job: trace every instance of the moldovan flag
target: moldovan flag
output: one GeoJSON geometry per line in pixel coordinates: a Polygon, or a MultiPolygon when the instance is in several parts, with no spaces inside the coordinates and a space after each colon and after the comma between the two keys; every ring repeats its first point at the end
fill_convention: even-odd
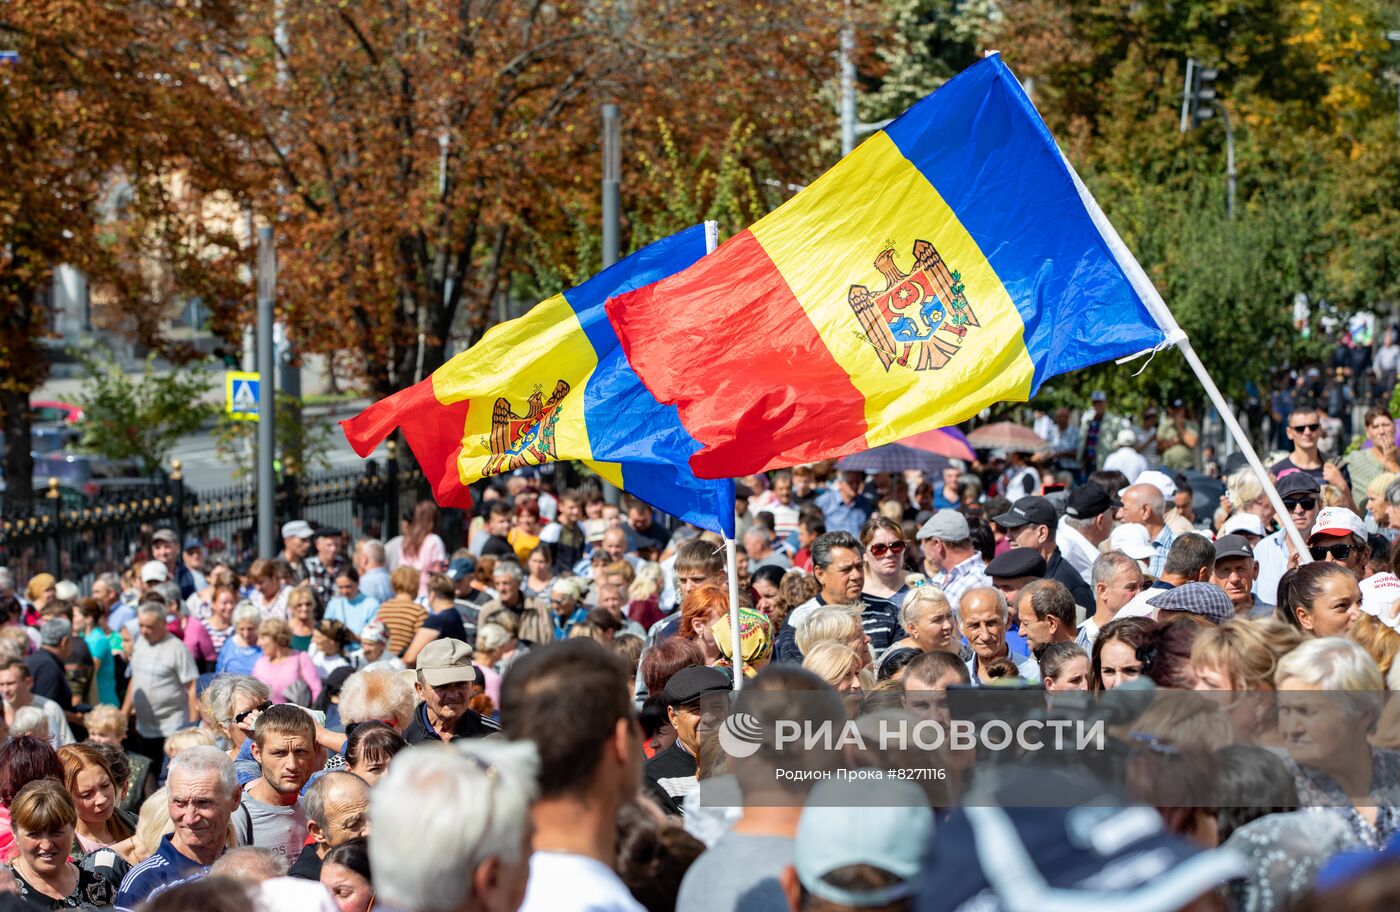
{"type": "Polygon", "coordinates": [[[625,358],[603,308],[610,295],[633,290],[688,267],[706,255],[705,226],[698,225],[646,247],[582,284],[542,302],[521,317],[490,328],[476,345],[448,361],[427,379],[376,403],[341,426],[358,455],[365,457],[399,427],[428,478],[440,505],[466,507],[472,504],[468,483],[554,460],[583,460],[603,477],[655,507],[701,527],[733,537],[735,501],[733,480],[698,480],[686,464],[699,445],[682,427],[674,407],[661,405],[645,389],[625,358]]]}
{"type": "Polygon", "coordinates": [[[632,367],[659,401],[677,405],[682,424],[703,447],[689,463],[699,477],[728,477],[843,455],[965,420],[993,402],[1029,399],[1048,377],[1174,342],[1180,332],[1159,297],[1070,167],[1014,75],[995,54],[967,69],[871,138],[796,196],[684,272],[609,301],[606,308],[632,367]]]}

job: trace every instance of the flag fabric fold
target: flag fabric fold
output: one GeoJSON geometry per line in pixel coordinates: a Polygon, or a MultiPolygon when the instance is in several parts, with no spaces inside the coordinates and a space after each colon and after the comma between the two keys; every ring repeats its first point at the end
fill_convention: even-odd
{"type": "Polygon", "coordinates": [[[703,224],[649,245],[578,286],[541,302],[521,317],[492,327],[475,346],[448,361],[423,381],[374,404],[359,415],[340,423],[351,445],[363,458],[396,429],[400,429],[431,483],[436,500],[444,506],[468,507],[473,502],[467,485],[484,478],[556,460],[582,460],[604,478],[658,509],[709,530],[734,535],[734,488],[732,480],[696,479],[687,462],[700,446],[682,425],[675,407],[661,404],[647,391],[625,357],[603,307],[609,296],[636,289],[691,266],[706,254],[703,224]]]}
{"type": "Polygon", "coordinates": [[[606,306],[626,359],[656,400],[676,406],[683,432],[701,445],[689,463],[699,477],[729,477],[846,454],[964,420],[993,402],[1028,400],[1048,377],[1154,348],[1176,328],[1155,318],[1160,300],[1085,191],[1010,69],[994,54],[964,71],[871,138],[791,200],[683,272],[611,299],[606,306]]]}

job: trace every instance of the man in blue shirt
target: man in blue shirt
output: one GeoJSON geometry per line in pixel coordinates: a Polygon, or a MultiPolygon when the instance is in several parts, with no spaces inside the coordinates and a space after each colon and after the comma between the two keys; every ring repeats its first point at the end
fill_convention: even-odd
{"type": "Polygon", "coordinates": [[[857,471],[846,471],[841,473],[837,488],[824,492],[813,502],[825,515],[827,532],[845,531],[858,538],[865,523],[876,510],[875,500],[863,493],[864,483],[864,473],[857,471]]]}
{"type": "Polygon", "coordinates": [[[387,601],[394,596],[389,574],[386,565],[386,555],[384,545],[376,539],[363,539],[358,544],[354,563],[361,576],[359,588],[361,592],[380,603],[387,601]]]}
{"type": "Polygon", "coordinates": [[[171,887],[207,876],[210,867],[223,852],[230,818],[239,801],[241,791],[237,785],[234,763],[224,752],[213,746],[197,746],[183,751],[171,761],[167,780],[168,808],[175,831],[162,839],[155,853],[130,871],[123,880],[115,901],[116,908],[122,912],[129,912],[147,900],[171,887]]]}

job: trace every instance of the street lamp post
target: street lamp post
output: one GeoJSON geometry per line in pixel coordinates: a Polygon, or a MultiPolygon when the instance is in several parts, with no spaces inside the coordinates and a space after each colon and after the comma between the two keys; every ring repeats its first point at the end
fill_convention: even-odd
{"type": "Polygon", "coordinates": [[[257,438],[257,544],[259,557],[272,557],[275,547],[275,475],[274,471],[275,445],[275,370],[273,336],[276,274],[276,261],[272,227],[260,227],[258,232],[257,307],[257,364],[260,377],[257,438]]]}

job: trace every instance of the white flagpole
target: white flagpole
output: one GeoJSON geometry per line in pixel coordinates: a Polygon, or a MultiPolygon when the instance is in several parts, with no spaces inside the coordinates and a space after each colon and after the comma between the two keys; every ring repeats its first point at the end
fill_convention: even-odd
{"type": "Polygon", "coordinates": [[[1280,527],[1291,540],[1298,553],[1300,565],[1311,562],[1311,557],[1302,533],[1292,521],[1290,512],[1278,493],[1266,469],[1230,407],[1157,290],[1082,182],[1067,158],[1062,155],[1062,159],[1071,176],[1089,215],[1140,298],[1166,335],[1165,344],[1178,347],[1249,464],[1258,476],[1264,491],[1276,513],[1280,527]]]}
{"type": "MultiPolygon", "coordinates": [[[[744,663],[740,627],[739,583],[737,569],[737,545],[734,538],[726,536],[725,541],[731,635],[731,663],[734,674],[734,691],[742,689],[744,677],[744,663]]],[[[705,221],[706,254],[712,253],[718,247],[718,223],[714,221],[705,221]]],[[[737,512],[735,516],[737,532],[737,512]]]]}

